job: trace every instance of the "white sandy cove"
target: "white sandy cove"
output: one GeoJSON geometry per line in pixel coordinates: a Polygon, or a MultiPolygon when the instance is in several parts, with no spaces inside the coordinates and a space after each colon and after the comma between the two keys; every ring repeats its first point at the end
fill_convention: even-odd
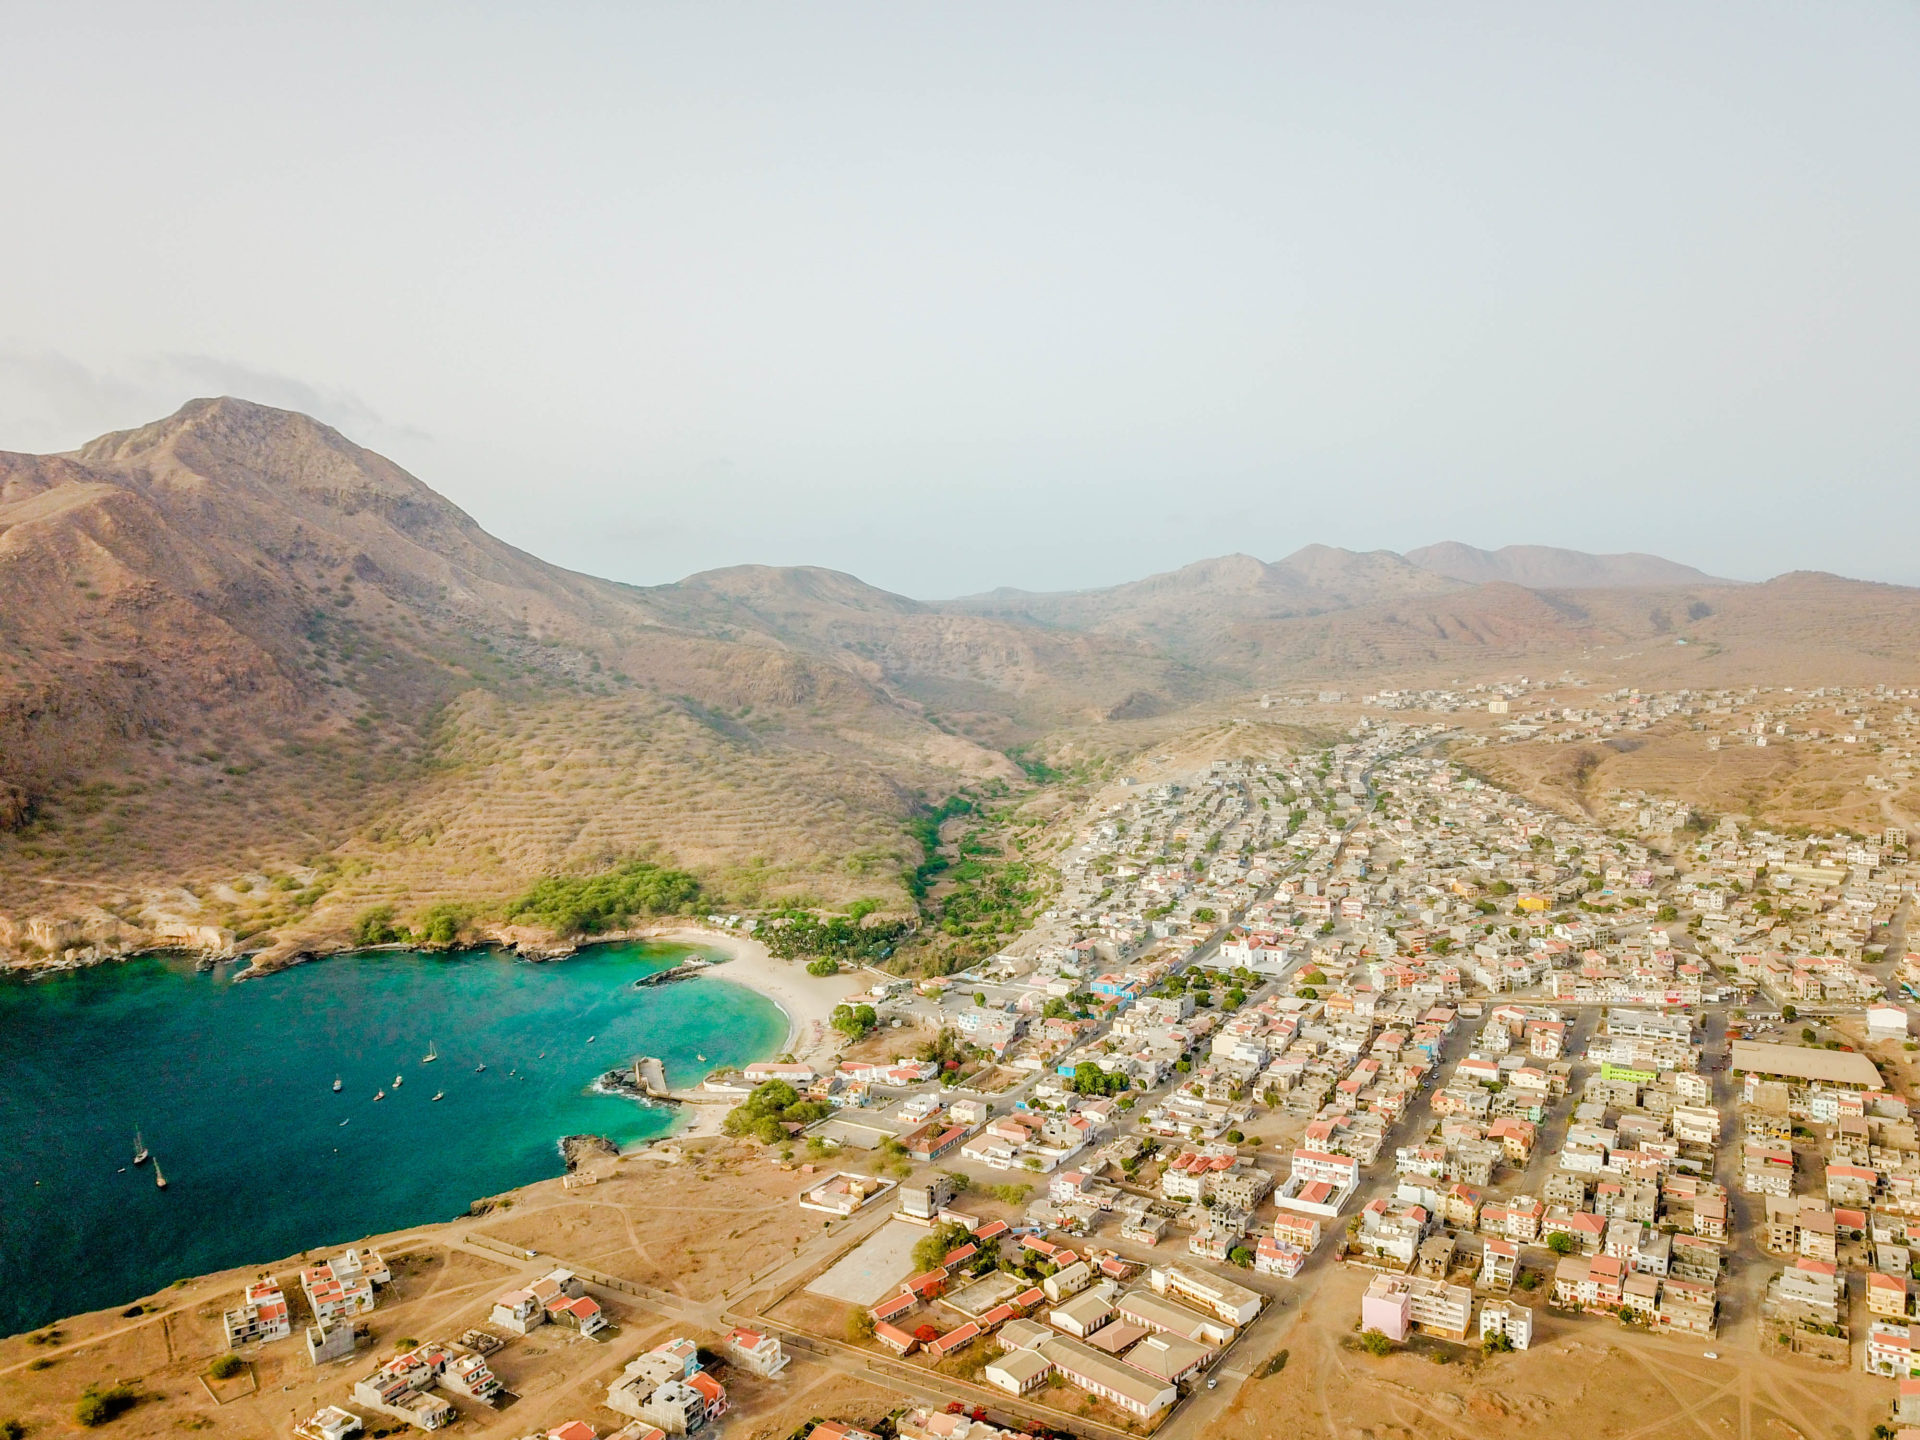
{"type": "Polygon", "coordinates": [[[713,977],[747,987],[771,999],[788,1019],[789,1031],[781,1053],[791,1052],[799,1063],[812,1063],[818,1071],[842,1042],[842,1037],[827,1024],[834,1007],[865,991],[868,983],[859,973],[819,977],[808,974],[802,963],[773,957],[764,944],[749,937],[722,930],[683,926],[650,931],[651,938],[721,950],[731,957],[713,972],[713,977]]]}

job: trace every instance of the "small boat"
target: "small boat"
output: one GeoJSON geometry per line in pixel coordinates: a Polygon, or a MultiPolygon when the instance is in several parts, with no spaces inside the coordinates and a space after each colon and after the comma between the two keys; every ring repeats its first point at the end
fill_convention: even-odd
{"type": "Polygon", "coordinates": [[[350,1123],[350,1116],[349,1119],[344,1119],[339,1122],[339,1126],[343,1127],[350,1123]]]}
{"type": "Polygon", "coordinates": [[[156,1188],[163,1190],[168,1187],[168,1182],[165,1177],[157,1160],[154,1160],[154,1166],[155,1180],[156,1188]]]}
{"type": "Polygon", "coordinates": [[[486,1063],[482,1062],[476,1065],[475,1073],[483,1073],[487,1068],[486,1063]]]}
{"type": "Polygon", "coordinates": [[[145,1163],[149,1158],[149,1152],[142,1139],[140,1133],[136,1130],[134,1150],[132,1160],[133,1165],[137,1167],[145,1163]]]}
{"type": "Polygon", "coordinates": [[[341,1092],[343,1085],[342,1079],[337,1076],[332,1086],[333,1093],[337,1093],[341,1092]]]}
{"type": "Polygon", "coordinates": [[[440,1100],[444,1097],[444,1091],[437,1091],[435,1095],[431,1098],[434,1103],[440,1100]]]}
{"type": "Polygon", "coordinates": [[[380,1101],[387,1097],[384,1089],[382,1089],[377,1091],[375,1096],[373,1097],[375,1101],[380,1101]]]}
{"type": "Polygon", "coordinates": [[[430,1040],[428,1052],[421,1058],[421,1064],[436,1062],[439,1057],[437,1050],[437,1044],[430,1040]]]}
{"type": "Polygon", "coordinates": [[[128,1167],[120,1167],[117,1173],[127,1173],[128,1167]]]}
{"type": "Polygon", "coordinates": [[[703,1054],[697,1054],[696,1058],[698,1062],[705,1063],[707,1059],[703,1054]]]}
{"type": "Polygon", "coordinates": [[[590,1035],[587,1039],[587,1043],[591,1044],[597,1039],[597,1035],[590,1035]]]}
{"type": "Polygon", "coordinates": [[[393,1082],[393,1087],[396,1089],[400,1087],[404,1081],[403,1075],[397,1074],[393,1082]]]}

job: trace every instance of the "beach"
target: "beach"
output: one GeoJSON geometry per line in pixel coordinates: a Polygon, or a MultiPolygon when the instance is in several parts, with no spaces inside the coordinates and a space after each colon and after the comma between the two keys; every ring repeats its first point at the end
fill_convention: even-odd
{"type": "MultiPolygon", "coordinates": [[[[764,944],[748,936],[722,930],[684,925],[650,928],[644,934],[649,939],[722,951],[730,958],[713,969],[710,978],[750,989],[772,1001],[787,1019],[788,1033],[781,1054],[791,1054],[795,1061],[824,1072],[845,1040],[828,1022],[835,1006],[858,999],[871,981],[858,972],[819,977],[808,974],[803,963],[773,957],[764,944]]],[[[685,1106],[690,1122],[675,1134],[675,1139],[716,1133],[729,1104],[698,1103],[685,1106]]]]}

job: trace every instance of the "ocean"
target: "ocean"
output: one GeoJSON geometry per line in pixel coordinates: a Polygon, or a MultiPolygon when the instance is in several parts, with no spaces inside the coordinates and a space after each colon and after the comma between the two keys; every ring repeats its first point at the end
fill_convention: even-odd
{"type": "Polygon", "coordinates": [[[783,1042],[787,1022],[773,1002],[746,988],[707,977],[636,991],[631,980],[703,952],[683,946],[639,943],[593,946],[564,961],[531,964],[502,953],[376,952],[339,956],[236,984],[237,964],[202,972],[184,957],[152,956],[34,979],[0,979],[0,1336],[102,1306],[129,1304],[185,1276],[341,1245],[378,1233],[460,1215],[473,1200],[562,1172],[559,1136],[593,1132],[623,1144],[668,1133],[674,1113],[588,1090],[599,1074],[642,1053],[663,1058],[670,1085],[689,1085],[715,1065],[767,1057],[783,1042]],[[132,1166],[136,1129],[155,1160],[132,1166]],[[155,1161],[169,1180],[165,1192],[154,1185],[155,1161]]]}

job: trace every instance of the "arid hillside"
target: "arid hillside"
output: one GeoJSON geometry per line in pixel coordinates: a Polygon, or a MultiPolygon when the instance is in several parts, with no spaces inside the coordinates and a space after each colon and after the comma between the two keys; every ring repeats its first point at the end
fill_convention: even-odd
{"type": "Polygon", "coordinates": [[[1674,686],[1910,682],[1920,671],[1920,591],[1806,573],[1736,585],[1651,557],[1437,546],[1411,556],[1309,546],[1276,563],[1230,555],[1106,590],[1047,595],[1005,591],[940,604],[908,599],[827,569],[740,566],[648,588],[563,571],[494,538],[415,477],[305,415],[219,398],[55,457],[0,453],[0,950],[31,958],[227,933],[285,950],[342,942],[371,907],[390,906],[401,923],[439,903],[484,918],[536,881],[646,858],[697,871],[718,904],[792,898],[910,909],[908,875],[924,856],[912,825],[953,792],[984,783],[1029,784],[1021,768],[1104,772],[1162,735],[1227,722],[1261,689],[1576,672],[1593,683],[1674,686]]]}
{"type": "Polygon", "coordinates": [[[744,899],[787,893],[903,902],[899,875],[919,857],[904,827],[915,811],[969,782],[1019,775],[1008,758],[941,729],[891,692],[879,667],[790,646],[771,634],[690,627],[645,592],[560,570],[495,540],[415,478],[307,417],[230,400],[204,400],[142,430],[107,436],[66,457],[0,456],[0,909],[0,945],[41,954],[78,945],[135,943],[197,924],[299,941],[335,938],[372,902],[394,903],[402,915],[436,898],[496,902],[536,878],[651,852],[698,868],[744,899]]]}

